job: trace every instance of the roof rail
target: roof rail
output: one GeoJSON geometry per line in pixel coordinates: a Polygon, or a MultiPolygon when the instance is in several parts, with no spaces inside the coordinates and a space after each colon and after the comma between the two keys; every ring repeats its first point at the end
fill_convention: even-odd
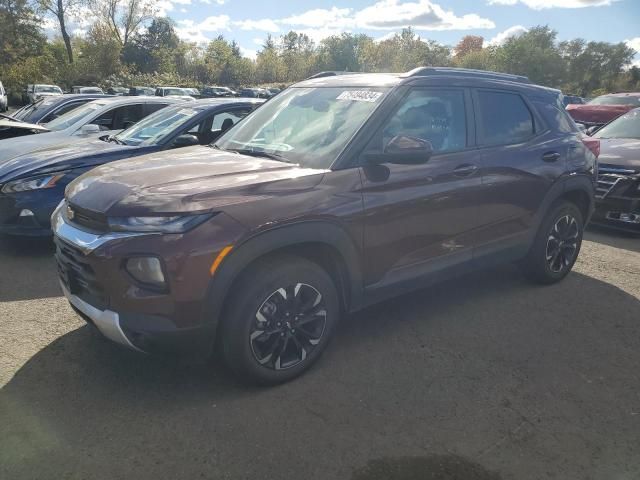
{"type": "Polygon", "coordinates": [[[449,67],[419,67],[400,75],[404,78],[437,75],[449,75],[477,77],[509,81],[523,83],[531,83],[531,81],[525,76],[481,70],[449,67]]]}
{"type": "Polygon", "coordinates": [[[306,80],[334,76],[341,75],[356,74],[363,73],[361,72],[339,71],[324,71],[317,73],[306,78],[306,80]]]}

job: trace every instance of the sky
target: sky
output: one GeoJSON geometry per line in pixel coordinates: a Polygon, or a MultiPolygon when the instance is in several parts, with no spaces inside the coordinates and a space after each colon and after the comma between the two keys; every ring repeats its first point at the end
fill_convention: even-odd
{"type": "Polygon", "coordinates": [[[557,31],[560,41],[579,37],[588,40],[614,42],[624,41],[637,50],[636,62],[640,67],[640,0],[313,0],[297,1],[251,0],[159,0],[160,13],[175,19],[178,35],[187,41],[205,42],[221,34],[227,38],[237,40],[244,56],[255,57],[268,33],[276,37],[291,30],[307,33],[314,41],[342,32],[365,33],[373,37],[382,39],[410,26],[424,39],[431,39],[447,45],[455,45],[463,35],[482,35],[488,43],[497,44],[536,25],[548,25],[557,31]]]}

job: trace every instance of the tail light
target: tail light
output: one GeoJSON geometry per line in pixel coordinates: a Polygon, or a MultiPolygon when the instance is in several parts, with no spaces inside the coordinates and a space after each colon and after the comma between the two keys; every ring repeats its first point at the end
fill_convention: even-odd
{"type": "Polygon", "coordinates": [[[583,144],[596,156],[596,158],[599,156],[600,152],[600,140],[598,139],[593,138],[589,137],[583,137],[582,140],[583,144]]]}

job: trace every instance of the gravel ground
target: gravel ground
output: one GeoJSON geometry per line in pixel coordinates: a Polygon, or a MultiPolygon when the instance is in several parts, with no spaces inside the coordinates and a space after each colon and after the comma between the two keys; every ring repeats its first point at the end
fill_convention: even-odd
{"type": "Polygon", "coordinates": [[[139,356],[107,342],[80,321],[60,295],[48,243],[0,241],[0,478],[5,479],[351,479],[355,480],[592,479],[632,480],[640,478],[640,239],[594,230],[588,234],[574,272],[560,284],[549,287],[530,286],[511,265],[476,273],[424,291],[389,301],[346,319],[321,361],[305,377],[271,390],[242,386],[216,365],[188,365],[172,359],[139,356]]]}

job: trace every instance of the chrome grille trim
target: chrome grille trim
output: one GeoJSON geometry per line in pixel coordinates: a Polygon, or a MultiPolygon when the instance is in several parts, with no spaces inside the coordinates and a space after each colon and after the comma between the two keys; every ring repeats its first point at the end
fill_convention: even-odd
{"type": "Polygon", "coordinates": [[[598,199],[604,199],[620,181],[626,179],[628,176],[636,173],[634,169],[629,169],[599,166],[598,171],[598,176],[595,197],[598,199]]]}

